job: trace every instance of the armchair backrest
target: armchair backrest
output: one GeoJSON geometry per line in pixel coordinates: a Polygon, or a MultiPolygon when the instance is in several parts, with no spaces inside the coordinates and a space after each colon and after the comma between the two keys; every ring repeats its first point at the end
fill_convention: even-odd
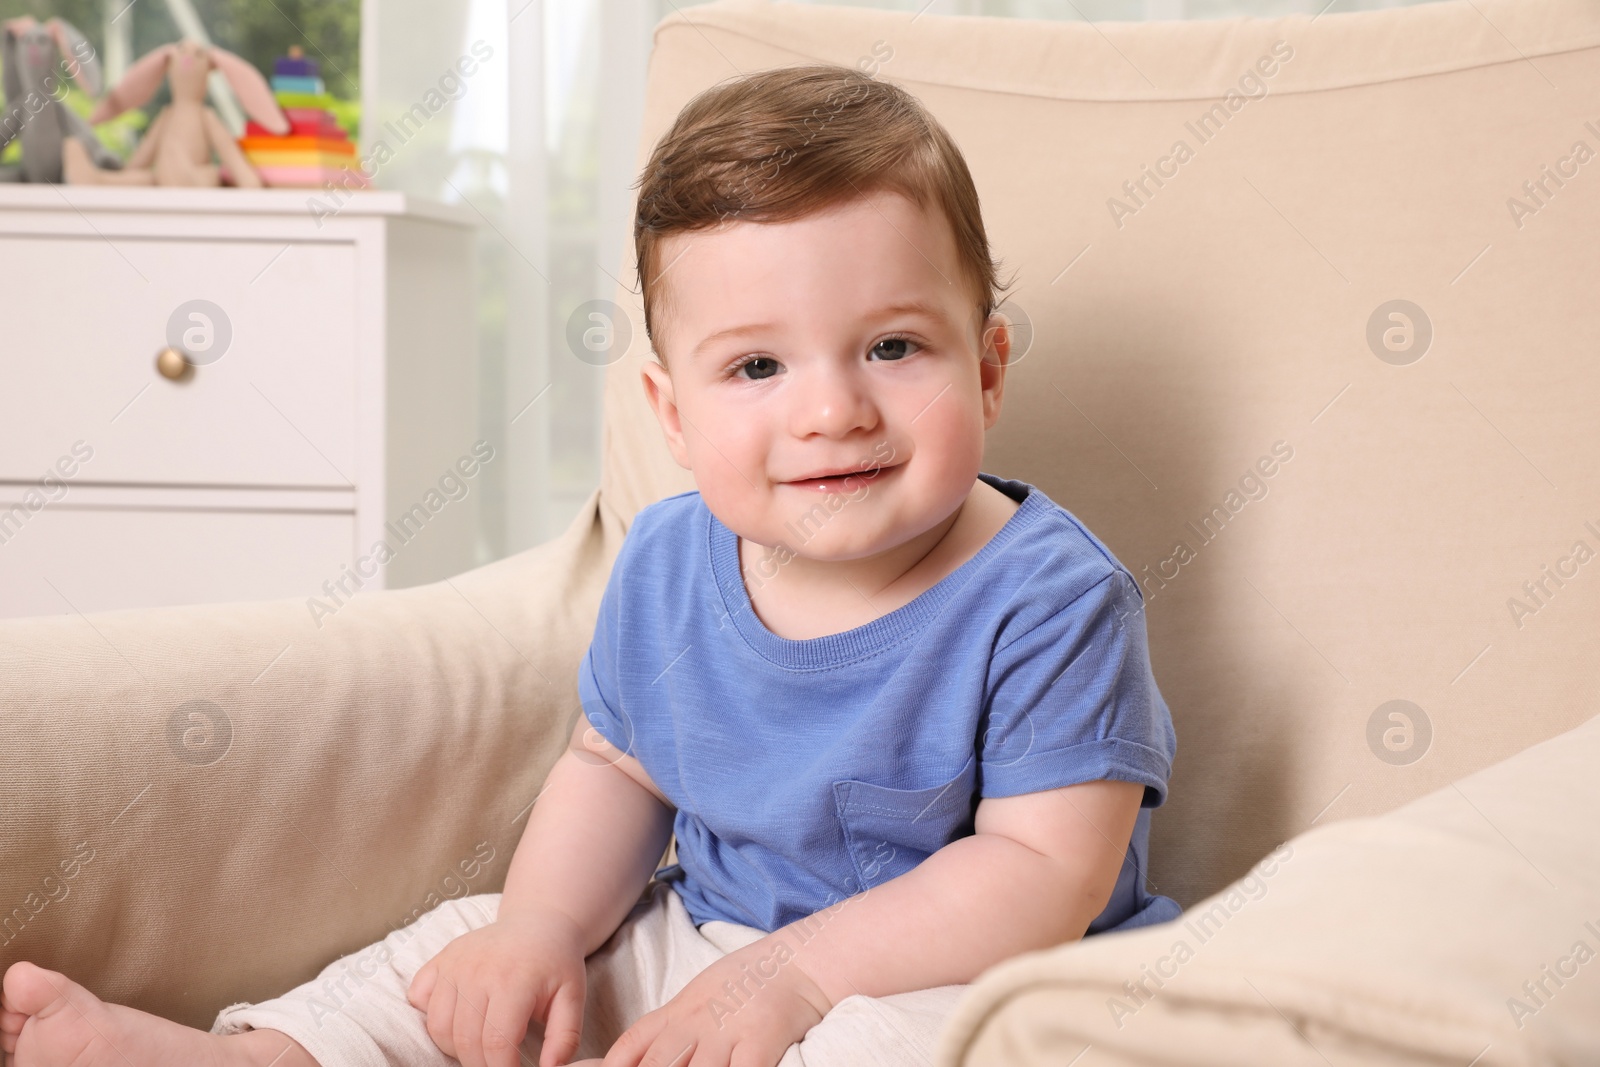
{"type": "MultiPolygon", "coordinates": [[[[1179,743],[1169,802],[1153,818],[1153,884],[1186,904],[1227,884],[1278,843],[1320,821],[1385,811],[1595,715],[1595,636],[1600,633],[1600,247],[1600,9],[1585,0],[1448,0],[1408,8],[1275,19],[1091,25],[741,1],[683,9],[656,28],[639,163],[692,95],[739,71],[820,61],[853,65],[864,58],[921,97],[961,144],[980,191],[991,241],[1020,281],[1010,305],[1029,326],[982,469],[1035,484],[1085,522],[1142,581],[1155,674],[1176,719],[1179,743]]],[[[644,398],[639,367],[649,355],[637,293],[620,290],[616,301],[633,312],[634,347],[607,371],[602,498],[620,517],[695,483],[671,458],[644,398]]]]}

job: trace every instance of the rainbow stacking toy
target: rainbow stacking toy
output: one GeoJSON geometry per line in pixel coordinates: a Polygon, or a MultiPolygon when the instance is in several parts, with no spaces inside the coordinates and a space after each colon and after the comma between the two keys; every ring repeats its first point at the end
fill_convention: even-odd
{"type": "Polygon", "coordinates": [[[247,121],[245,135],[237,143],[267,187],[325,187],[331,184],[343,188],[366,187],[371,184],[357,162],[355,146],[329,109],[334,99],[327,93],[316,62],[305,57],[300,46],[290,46],[287,56],[276,59],[270,83],[276,99],[290,123],[288,134],[274,135],[253,121],[247,121]]]}

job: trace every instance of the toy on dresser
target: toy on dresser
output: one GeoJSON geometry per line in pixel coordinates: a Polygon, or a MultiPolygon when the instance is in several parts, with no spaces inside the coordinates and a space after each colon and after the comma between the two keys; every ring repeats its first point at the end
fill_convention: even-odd
{"type": "Polygon", "coordinates": [[[172,102],[159,113],[121,171],[99,169],[79,140],[67,140],[63,147],[63,170],[68,184],[106,184],[180,186],[218,186],[223,175],[212,155],[226,168],[233,185],[255,188],[262,185],[221,119],[205,102],[207,78],[212,68],[221,71],[247,114],[265,128],[286,132],[289,127],[263,77],[240,56],[188,39],[159,47],[133,64],[115,88],[98,104],[89,121],[97,124],[149,101],[164,80],[170,85],[172,102]]]}
{"type": "Polygon", "coordinates": [[[21,162],[14,166],[0,166],[0,181],[55,183],[62,181],[62,149],[67,140],[79,142],[85,152],[101,167],[119,169],[122,161],[99,141],[91,127],[65,101],[63,78],[71,78],[93,98],[101,89],[100,65],[90,44],[76,28],[58,17],[41,23],[28,15],[6,20],[0,30],[0,65],[3,69],[5,108],[0,113],[0,150],[20,137],[21,162]]]}
{"type": "Polygon", "coordinates": [[[327,92],[316,62],[304,56],[300,46],[290,46],[288,54],[275,60],[271,84],[276,101],[287,116],[290,129],[282,136],[254,122],[247,124],[245,136],[239,140],[239,146],[266,186],[293,187],[323,187],[332,184],[345,188],[369,187],[370,183],[356,161],[356,147],[329,108],[335,101],[327,92]]]}

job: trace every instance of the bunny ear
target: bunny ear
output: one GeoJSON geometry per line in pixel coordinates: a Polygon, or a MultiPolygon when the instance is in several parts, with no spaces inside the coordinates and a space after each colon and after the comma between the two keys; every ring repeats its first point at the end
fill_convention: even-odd
{"type": "Polygon", "coordinates": [[[213,45],[208,53],[214,67],[221,71],[244,109],[251,119],[275,134],[286,134],[290,128],[287,118],[280,109],[268,83],[256,69],[239,56],[213,45]]]}
{"type": "Polygon", "coordinates": [[[88,120],[92,125],[104,122],[131,108],[142,105],[152,97],[165,79],[169,59],[176,46],[168,44],[152,50],[129,67],[121,80],[95,107],[88,120]]]}
{"type": "Polygon", "coordinates": [[[5,31],[14,37],[20,37],[37,24],[37,20],[32,15],[23,15],[4,20],[3,24],[5,31]]]}
{"type": "Polygon", "coordinates": [[[44,25],[54,39],[63,62],[63,69],[91,96],[99,96],[103,88],[99,62],[93,48],[81,32],[60,17],[52,17],[44,25]]]}

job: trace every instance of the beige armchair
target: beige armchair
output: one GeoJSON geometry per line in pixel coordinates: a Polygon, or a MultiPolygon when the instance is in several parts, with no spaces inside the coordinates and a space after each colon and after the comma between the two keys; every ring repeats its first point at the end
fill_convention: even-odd
{"type": "MultiPolygon", "coordinates": [[[[1600,9],[1585,0],[1446,0],[1408,8],[1280,19],[1089,25],[743,2],[684,8],[656,29],[640,159],[691,95],[736,71],[816,61],[863,65],[919,94],[967,153],[997,253],[1018,273],[1016,358],[983,469],[1034,483],[1092,528],[1142,581],[1155,671],[1179,732],[1170,800],[1153,818],[1152,883],[1190,909],[1181,921],[1030,953],[980,978],[944,1034],[939,1065],[1600,1063],[1600,694],[1600,430],[1600,9]]],[[[0,965],[22,957],[68,972],[98,994],[204,1028],[224,1004],[273,996],[450,896],[499,889],[528,807],[579,710],[574,677],[612,560],[639,508],[694,484],[670,459],[638,382],[647,351],[636,296],[621,290],[636,342],[607,372],[602,484],[563,535],[539,548],[431,586],[360,596],[319,628],[298,599],[0,622],[7,862],[0,869],[0,965]]]]}

